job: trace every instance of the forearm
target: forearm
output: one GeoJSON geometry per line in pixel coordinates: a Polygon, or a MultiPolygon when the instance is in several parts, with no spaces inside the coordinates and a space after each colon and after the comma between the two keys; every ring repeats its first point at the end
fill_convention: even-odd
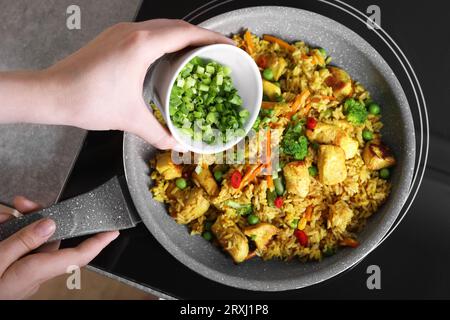
{"type": "Polygon", "coordinates": [[[53,81],[51,75],[46,71],[19,71],[15,72],[0,72],[0,123],[20,123],[63,124],[67,124],[67,109],[62,102],[63,93],[58,91],[58,84],[53,81]]]}

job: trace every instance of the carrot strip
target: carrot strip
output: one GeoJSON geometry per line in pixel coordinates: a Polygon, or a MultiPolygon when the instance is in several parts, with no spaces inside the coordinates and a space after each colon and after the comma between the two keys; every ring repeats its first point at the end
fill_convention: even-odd
{"type": "Polygon", "coordinates": [[[319,99],[324,99],[335,100],[335,97],[333,96],[321,95],[317,97],[321,98],[319,99]]]}
{"type": "Polygon", "coordinates": [[[311,221],[313,210],[314,208],[315,207],[311,205],[307,207],[305,213],[305,217],[307,221],[311,221]]]}
{"type": "Polygon", "coordinates": [[[270,109],[274,107],[277,103],[278,102],[275,102],[263,101],[261,105],[261,108],[266,109],[270,109]]]}
{"type": "Polygon", "coordinates": [[[287,118],[289,119],[303,106],[304,106],[310,94],[310,91],[306,89],[303,92],[296,96],[296,97],[291,107],[291,111],[287,114],[287,118]]]}
{"type": "Polygon", "coordinates": [[[269,129],[267,130],[266,145],[267,161],[266,166],[268,169],[270,173],[272,168],[271,163],[271,130],[269,129]]]}
{"type": "Polygon", "coordinates": [[[251,251],[253,252],[249,252],[245,259],[247,262],[247,260],[251,259],[257,255],[256,252],[256,250],[251,251]]]}
{"type": "Polygon", "coordinates": [[[313,97],[312,96],[311,101],[312,103],[316,103],[319,102],[324,99],[327,99],[331,101],[335,100],[335,97],[331,96],[321,95],[317,95],[313,97]]]}
{"type": "Polygon", "coordinates": [[[265,40],[274,43],[276,43],[281,47],[291,52],[295,51],[296,49],[294,46],[276,37],[269,35],[264,35],[263,38],[265,40]]]}
{"type": "Polygon", "coordinates": [[[272,190],[274,189],[274,184],[273,180],[272,173],[271,144],[271,130],[269,129],[267,130],[266,145],[266,152],[267,162],[265,165],[266,169],[267,167],[268,175],[266,176],[267,184],[269,189],[272,190]]]}
{"type": "Polygon", "coordinates": [[[242,179],[241,183],[238,189],[240,189],[239,190],[243,188],[256,178],[256,177],[262,170],[264,166],[261,164],[254,168],[247,171],[242,179]]]}
{"type": "Polygon", "coordinates": [[[352,248],[356,248],[359,244],[360,243],[356,240],[351,238],[345,238],[339,243],[343,246],[347,246],[352,248]]]}
{"type": "Polygon", "coordinates": [[[251,34],[249,30],[247,30],[244,35],[244,39],[246,44],[247,52],[251,55],[253,54],[255,50],[254,45],[251,34]]]}
{"type": "Polygon", "coordinates": [[[266,175],[267,185],[269,189],[269,190],[273,190],[274,188],[274,184],[272,175],[268,175],[267,177],[266,175]]]}

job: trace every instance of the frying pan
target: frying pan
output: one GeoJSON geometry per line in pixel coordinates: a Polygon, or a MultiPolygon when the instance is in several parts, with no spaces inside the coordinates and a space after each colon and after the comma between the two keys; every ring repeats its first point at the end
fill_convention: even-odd
{"type": "MultiPolygon", "coordinates": [[[[191,269],[208,278],[227,285],[250,290],[279,291],[306,287],[333,277],[353,266],[374,250],[393,225],[409,193],[415,164],[415,139],[412,115],[405,95],[393,72],[377,51],[358,35],[342,25],[321,15],[298,9],[282,7],[254,7],[229,12],[206,21],[200,25],[228,35],[249,27],[256,34],[273,34],[289,41],[303,40],[312,46],[324,47],[333,58],[333,64],[342,67],[355,79],[362,83],[372,94],[373,99],[383,105],[383,139],[392,149],[398,161],[391,178],[392,190],[389,199],[369,221],[359,236],[360,245],[353,249],[341,249],[333,256],[318,262],[301,263],[297,261],[286,262],[255,259],[237,265],[225,254],[199,236],[190,236],[185,226],[178,225],[167,213],[166,206],[153,200],[148,187],[152,185],[148,163],[158,151],[136,136],[126,133],[124,137],[123,154],[126,179],[122,177],[117,177],[87,194],[61,203],[37,213],[12,220],[0,227],[0,239],[4,238],[21,227],[44,216],[50,216],[56,220],[58,228],[54,238],[59,239],[106,230],[132,227],[141,220],[158,241],[176,258],[191,269]],[[132,201],[139,215],[133,213],[128,204],[132,201]]],[[[150,68],[144,87],[144,97],[147,102],[152,99],[150,85],[152,76],[150,68]]]]}

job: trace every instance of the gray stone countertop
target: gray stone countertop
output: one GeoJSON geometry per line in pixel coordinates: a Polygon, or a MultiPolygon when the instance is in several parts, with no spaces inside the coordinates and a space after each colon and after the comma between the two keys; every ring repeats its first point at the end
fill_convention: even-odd
{"type": "MultiPolygon", "coordinates": [[[[24,69],[38,69],[47,67],[80,48],[107,27],[121,21],[133,21],[142,0],[78,0],[74,1],[64,0],[14,0],[16,1],[0,0],[0,71],[24,69]],[[81,11],[80,29],[69,30],[66,25],[66,19],[71,15],[65,12],[70,5],[77,5],[81,11]]],[[[0,125],[0,203],[11,204],[14,195],[24,195],[46,206],[56,202],[68,176],[86,135],[86,131],[70,127],[21,124],[0,125]]]]}

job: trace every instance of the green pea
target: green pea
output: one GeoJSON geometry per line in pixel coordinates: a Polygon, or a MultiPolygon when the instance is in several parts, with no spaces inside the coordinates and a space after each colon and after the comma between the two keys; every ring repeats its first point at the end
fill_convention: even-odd
{"type": "Polygon", "coordinates": [[[311,143],[311,145],[314,150],[318,150],[320,145],[316,142],[312,142],[314,143],[311,143]]]}
{"type": "Polygon", "coordinates": [[[210,231],[213,224],[213,222],[211,221],[206,221],[204,225],[204,229],[208,231],[210,231]]]}
{"type": "Polygon", "coordinates": [[[208,231],[204,231],[206,232],[203,232],[202,236],[205,240],[210,241],[212,238],[212,233],[208,231]]]}
{"type": "Polygon", "coordinates": [[[389,178],[390,176],[390,170],[388,168],[384,168],[380,170],[379,173],[380,178],[385,179],[385,180],[389,178]]]}
{"type": "Polygon", "coordinates": [[[374,103],[370,103],[368,107],[368,109],[369,113],[373,115],[377,115],[380,114],[381,110],[380,106],[378,104],[374,103]]]}
{"type": "Polygon", "coordinates": [[[259,218],[255,215],[254,214],[250,214],[247,218],[247,220],[250,225],[254,225],[258,223],[259,222],[259,218]]]}
{"type": "Polygon", "coordinates": [[[364,140],[369,141],[373,139],[373,132],[367,129],[364,129],[362,133],[362,136],[364,140]]]}
{"type": "Polygon", "coordinates": [[[216,171],[214,171],[214,177],[217,182],[221,182],[223,177],[223,172],[218,170],[216,171]]]}
{"type": "Polygon", "coordinates": [[[187,187],[187,183],[186,179],[182,178],[180,178],[176,179],[176,183],[175,181],[177,187],[182,190],[186,188],[187,187]]]}
{"type": "Polygon", "coordinates": [[[323,251],[323,255],[327,257],[329,257],[335,254],[336,253],[336,249],[331,247],[327,248],[327,249],[323,251]]]}
{"type": "Polygon", "coordinates": [[[293,229],[297,229],[299,221],[299,219],[295,219],[290,222],[290,227],[293,229]]]}
{"type": "Polygon", "coordinates": [[[310,166],[308,169],[308,171],[311,177],[312,175],[313,177],[317,175],[318,171],[317,167],[315,166],[310,166]]]}
{"type": "Polygon", "coordinates": [[[273,76],[274,77],[272,69],[268,68],[267,68],[263,71],[263,75],[264,79],[268,80],[269,81],[273,80],[273,76]]]}
{"type": "Polygon", "coordinates": [[[283,102],[284,100],[283,96],[281,95],[279,95],[275,97],[275,101],[278,102],[283,102]]]}

